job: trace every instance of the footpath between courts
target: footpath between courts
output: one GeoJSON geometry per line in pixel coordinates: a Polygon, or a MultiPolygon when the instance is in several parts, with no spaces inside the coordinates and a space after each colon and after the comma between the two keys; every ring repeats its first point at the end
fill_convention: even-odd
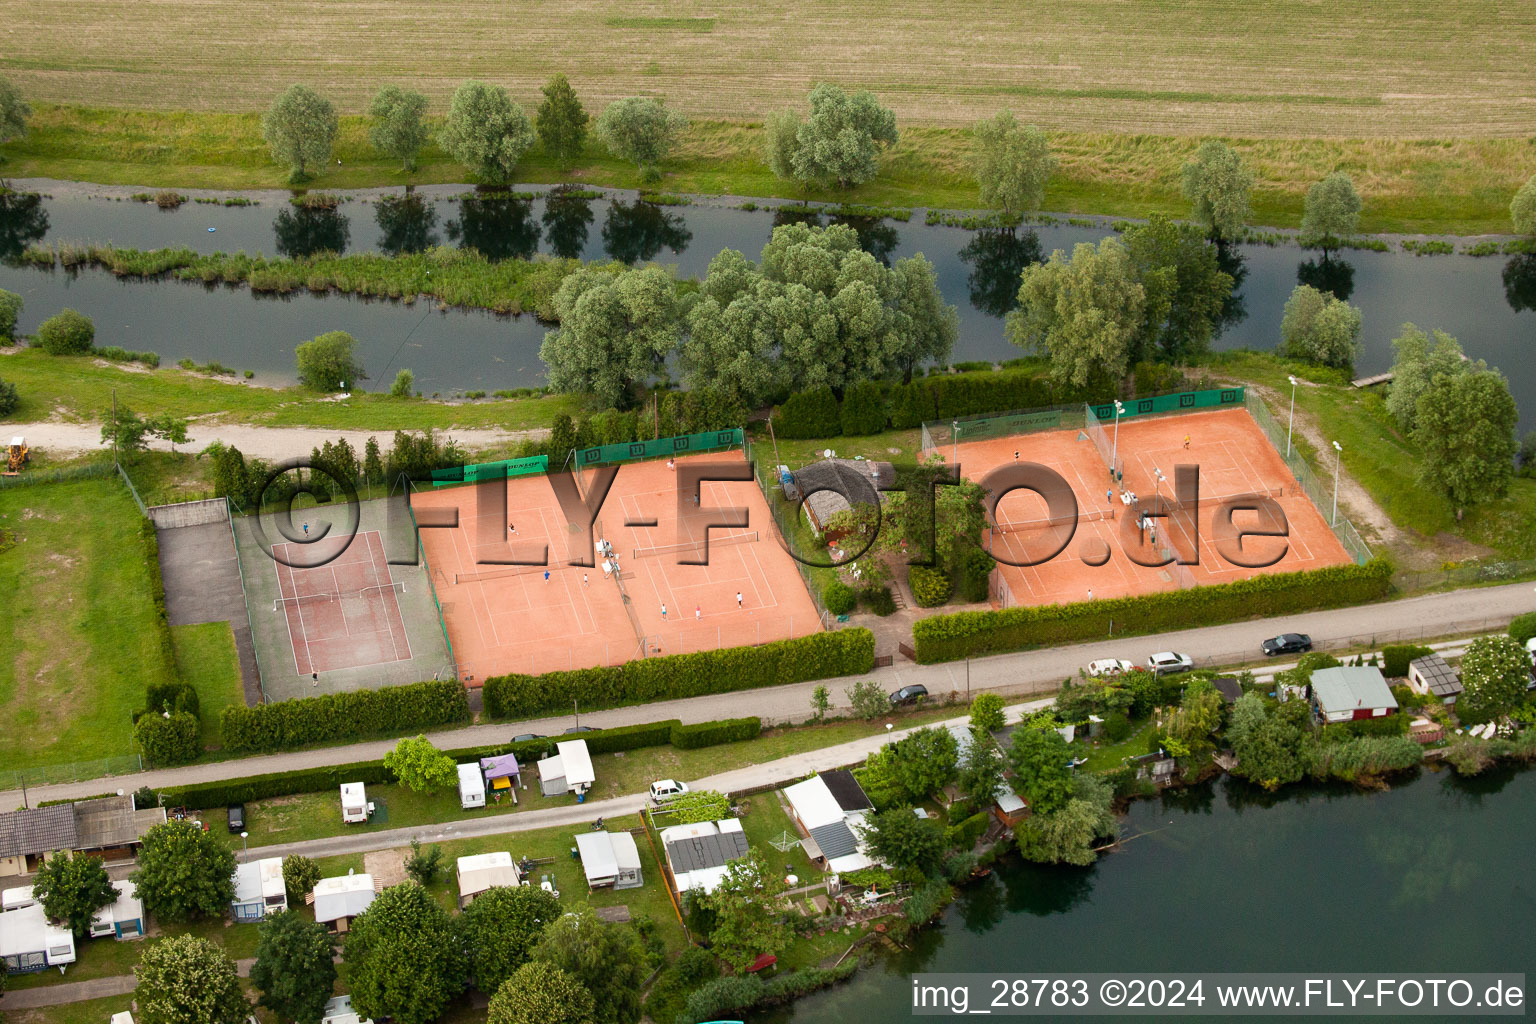
{"type": "MultiPolygon", "coordinates": [[[[1257,661],[1261,639],[1283,632],[1309,632],[1320,647],[1332,640],[1362,638],[1362,646],[1450,636],[1477,630],[1501,629],[1516,615],[1536,607],[1532,583],[1525,582],[1494,587],[1464,589],[1387,602],[1064,647],[1033,650],[933,665],[899,664],[855,676],[655,703],[580,714],[580,725],[611,727],[676,718],[688,723],[756,715],[768,725],[809,720],[811,693],[823,684],[840,704],[844,689],[864,677],[891,691],[910,684],[922,684],[935,696],[955,692],[963,698],[983,689],[1014,697],[1052,692],[1093,659],[1121,657],[1143,662],[1152,651],[1175,650],[1191,655],[1199,666],[1222,666],[1257,661]]],[[[27,802],[83,798],[116,789],[161,788],[382,758],[395,744],[394,738],[202,764],[27,789],[27,802]]],[[[428,734],[441,750],[493,744],[527,732],[557,735],[576,723],[574,714],[529,721],[485,724],[428,734]]],[[[0,791],[0,812],[22,806],[21,790],[0,791]]]]}

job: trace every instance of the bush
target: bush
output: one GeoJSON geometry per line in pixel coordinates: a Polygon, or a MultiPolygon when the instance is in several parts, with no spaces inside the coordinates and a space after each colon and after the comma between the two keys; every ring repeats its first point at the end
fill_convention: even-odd
{"type": "Polygon", "coordinates": [[[948,576],[938,569],[921,566],[910,566],[908,573],[908,582],[917,605],[921,607],[934,607],[946,604],[952,591],[948,576]]]}
{"type": "Polygon", "coordinates": [[[1097,639],[1109,634],[1111,620],[1120,635],[1155,633],[1187,627],[1190,622],[1213,624],[1363,603],[1385,597],[1391,587],[1391,564],[1378,558],[1364,566],[1347,565],[1287,574],[1259,576],[1236,582],[1142,596],[1104,599],[1088,603],[1021,607],[995,611],[961,612],[922,619],[914,624],[914,644],[918,663],[934,663],[972,656],[1097,639]]]}
{"type": "Polygon", "coordinates": [[[221,732],[226,750],[243,753],[275,751],[313,743],[334,742],[395,732],[416,731],[470,720],[467,691],[460,681],[447,680],[324,695],[250,707],[234,706],[225,709],[221,717],[221,732]]]}
{"type": "Polygon", "coordinates": [[[160,713],[166,711],[186,713],[196,717],[200,714],[199,698],[195,688],[188,683],[177,681],[166,683],[152,683],[147,688],[146,707],[135,714],[134,720],[149,712],[160,713]]]}
{"type": "Polygon", "coordinates": [[[778,436],[785,439],[804,439],[834,437],[842,433],[840,412],[837,401],[829,387],[822,387],[807,391],[795,393],[778,409],[774,417],[774,428],[778,436]]]}
{"type": "Polygon", "coordinates": [[[1380,717],[1325,724],[1322,729],[1322,738],[1324,742],[1342,742],[1361,737],[1385,737],[1406,735],[1410,725],[1410,716],[1402,713],[1395,713],[1380,717]]]}
{"type": "Polygon", "coordinates": [[[15,330],[23,304],[22,297],[16,293],[0,289],[0,345],[10,345],[15,338],[15,330]]]}
{"type": "Polygon", "coordinates": [[[829,613],[838,616],[850,614],[857,605],[857,596],[854,590],[840,580],[834,580],[826,586],[822,593],[822,600],[829,613]]]}
{"type": "Polygon", "coordinates": [[[986,601],[989,596],[990,575],[996,564],[995,559],[982,548],[968,546],[959,560],[959,570],[956,574],[960,599],[968,603],[977,603],[986,601]]]}
{"type": "Polygon", "coordinates": [[[19,394],[15,386],[0,378],[0,417],[8,416],[16,410],[20,403],[19,394]]]}
{"type": "Polygon", "coordinates": [[[928,377],[894,388],[889,405],[892,426],[898,429],[914,428],[926,421],[984,414],[1005,410],[1037,409],[1055,404],[1058,398],[1049,380],[1030,370],[1006,370],[994,372],[947,374],[928,377]]]}
{"type": "Polygon", "coordinates": [[[1407,676],[1410,663],[1416,659],[1434,653],[1431,648],[1412,645],[1391,645],[1382,647],[1383,673],[1388,678],[1399,678],[1407,676]]]}
{"type": "Polygon", "coordinates": [[[934,879],[924,884],[909,895],[904,906],[904,913],[908,921],[914,925],[924,924],[936,917],[953,895],[953,890],[946,880],[934,879]]]}
{"type": "Polygon", "coordinates": [[[71,309],[67,308],[45,321],[38,327],[37,340],[40,348],[52,355],[76,355],[90,352],[94,342],[94,325],[90,317],[71,309]]]}
{"type": "Polygon", "coordinates": [[[1532,638],[1536,636],[1536,612],[1530,612],[1518,616],[1513,619],[1509,627],[1508,634],[1523,645],[1532,638]]]}
{"type": "Polygon", "coordinates": [[[875,614],[883,617],[894,613],[896,609],[894,600],[889,586],[882,586],[878,588],[865,588],[859,592],[859,598],[866,608],[875,614]]]}
{"type": "Polygon", "coordinates": [[[1106,738],[1112,743],[1120,743],[1130,736],[1132,729],[1131,720],[1121,711],[1111,711],[1104,719],[1103,727],[1106,738]]]}
{"type": "Polygon", "coordinates": [[[587,710],[720,693],[869,672],[873,668],[874,636],[867,629],[845,629],[759,645],[652,658],[617,666],[553,672],[536,676],[514,675],[487,678],[482,686],[486,717],[498,720],[527,718],[550,712],[562,712],[576,700],[587,710]]]}
{"type": "Polygon", "coordinates": [[[981,838],[989,824],[990,816],[987,811],[979,811],[961,820],[947,829],[946,840],[949,847],[962,851],[970,851],[981,838]]]}
{"type": "Polygon", "coordinates": [[[688,725],[674,724],[670,731],[670,741],[673,746],[682,749],[696,749],[726,743],[755,739],[761,733],[761,721],[757,716],[749,717],[692,724],[688,725]]]}
{"type": "Polygon", "coordinates": [[[202,750],[198,739],[199,723],[195,715],[177,711],[167,716],[159,713],[147,714],[139,718],[134,727],[135,738],[149,764],[156,767],[184,764],[196,759],[202,750]]]}
{"type": "Polygon", "coordinates": [[[875,434],[884,430],[887,420],[886,402],[884,388],[877,382],[858,382],[847,390],[840,411],[841,432],[845,435],[864,436],[875,434]]]}

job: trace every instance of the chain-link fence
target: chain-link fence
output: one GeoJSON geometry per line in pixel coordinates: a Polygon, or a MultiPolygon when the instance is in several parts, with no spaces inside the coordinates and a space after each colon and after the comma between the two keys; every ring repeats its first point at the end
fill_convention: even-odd
{"type": "Polygon", "coordinates": [[[1479,561],[1443,566],[1436,569],[1419,571],[1405,570],[1394,574],[1393,583],[1401,591],[1412,591],[1517,582],[1521,580],[1536,579],[1536,559],[1525,560],[1479,561]]]}
{"type": "Polygon", "coordinates": [[[15,790],[88,781],[93,779],[138,773],[144,770],[143,758],[135,753],[85,761],[51,765],[30,766],[23,769],[0,772],[0,790],[15,790]]]}

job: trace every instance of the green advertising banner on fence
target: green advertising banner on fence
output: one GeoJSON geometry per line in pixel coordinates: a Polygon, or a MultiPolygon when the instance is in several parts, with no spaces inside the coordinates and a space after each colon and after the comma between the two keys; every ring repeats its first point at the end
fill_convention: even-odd
{"type": "MultiPolygon", "coordinates": [[[[1140,399],[1128,400],[1121,403],[1124,410],[1120,415],[1121,420],[1138,416],[1188,412],[1204,409],[1231,406],[1240,407],[1244,405],[1244,389],[1240,387],[1169,394],[1140,399]]],[[[1090,405],[1100,422],[1112,422],[1116,415],[1114,402],[1090,405]]]]}
{"type": "Polygon", "coordinates": [[[649,441],[612,444],[577,450],[576,457],[578,465],[583,467],[662,457],[669,457],[742,446],[744,439],[743,430],[732,429],[663,438],[649,441]]]}
{"type": "Polygon", "coordinates": [[[502,479],[545,474],[548,467],[548,456],[539,455],[495,462],[466,465],[462,469],[452,468],[433,471],[431,475],[433,487],[451,486],[462,483],[473,483],[482,480],[502,479]]]}
{"type": "Polygon", "coordinates": [[[960,441],[994,438],[1062,428],[1063,410],[1057,408],[1012,414],[1007,414],[979,419],[958,420],[955,424],[955,436],[960,441]]]}

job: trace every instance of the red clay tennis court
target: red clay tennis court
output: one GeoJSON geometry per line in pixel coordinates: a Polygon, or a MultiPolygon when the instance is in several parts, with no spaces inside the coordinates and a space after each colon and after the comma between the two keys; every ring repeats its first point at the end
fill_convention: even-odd
{"type": "MultiPolygon", "coordinates": [[[[1285,573],[1347,563],[1352,560],[1255,421],[1241,408],[1123,421],[1119,427],[1118,456],[1125,469],[1121,487],[1111,483],[1105,458],[1080,430],[1056,430],[958,444],[958,457],[965,476],[976,481],[1014,456],[1051,467],[1068,481],[1079,503],[1079,525],[1067,549],[1041,565],[1022,567],[1000,563],[994,578],[993,601],[1000,606],[1064,603],[1141,594],[1234,581],[1265,573],[1285,573]],[[1249,553],[1285,550],[1284,556],[1266,568],[1243,568],[1217,555],[1214,521],[1224,498],[1252,494],[1273,497],[1283,510],[1290,535],[1285,538],[1250,538],[1244,546],[1249,553]],[[1201,476],[1198,532],[1190,512],[1148,521],[1150,529],[1140,529],[1127,500],[1132,493],[1140,502],[1157,497],[1171,501],[1176,465],[1197,465],[1201,476]],[[1198,546],[1200,564],[1148,567],[1133,562],[1126,552],[1136,550],[1145,562],[1170,553],[1189,557],[1198,546]],[[1103,564],[1093,565],[1095,548],[1109,556],[1103,564]]],[[[1006,495],[997,505],[998,530],[990,532],[994,552],[1021,562],[1041,557],[1054,546],[1043,499],[1022,489],[1006,495]]],[[[1240,528],[1270,527],[1261,512],[1236,512],[1232,522],[1240,528]]]]}
{"type": "MultiPolygon", "coordinates": [[[[422,490],[411,497],[414,508],[459,508],[458,528],[421,530],[422,542],[462,679],[477,686],[488,676],[619,664],[636,658],[765,642],[819,631],[822,623],[789,555],[775,542],[770,512],[754,481],[702,484],[703,507],[747,507],[750,521],[746,529],[709,531],[709,565],[679,565],[675,471],[660,461],[622,464],[595,523],[594,536],[607,541],[619,571],[571,564],[584,535],[571,533],[548,480],[542,476],[508,479],[507,524],[482,524],[474,486],[422,490]],[[488,565],[489,560],[533,560],[547,545],[549,566],[488,565]],[[495,545],[481,543],[483,525],[515,528],[495,545]],[[629,520],[656,519],[656,527],[627,526],[629,520]]],[[[690,457],[698,461],[743,461],[740,450],[690,457]]]]}
{"type": "Polygon", "coordinates": [[[312,561],[323,558],[342,543],[328,538],[308,545],[276,544],[273,549],[280,596],[276,602],[285,613],[298,675],[411,660],[412,655],[397,597],[405,584],[393,582],[378,531],[358,533],[344,551],[326,564],[310,568],[295,568],[283,563],[288,559],[312,561]]]}

